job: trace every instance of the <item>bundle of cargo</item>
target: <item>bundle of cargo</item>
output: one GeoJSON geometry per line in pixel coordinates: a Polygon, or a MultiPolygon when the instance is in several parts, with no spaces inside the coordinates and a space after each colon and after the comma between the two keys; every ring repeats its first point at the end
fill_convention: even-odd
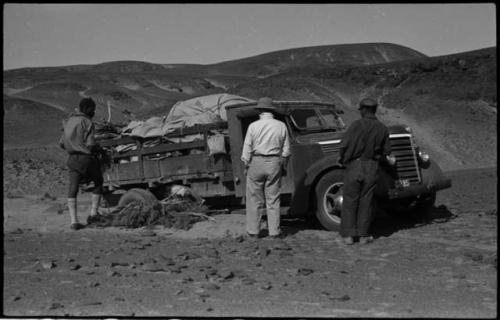
{"type": "Polygon", "coordinates": [[[200,175],[203,167],[223,164],[218,159],[206,160],[210,157],[228,154],[228,140],[226,108],[231,105],[255,102],[250,99],[234,95],[224,94],[215,94],[177,102],[166,116],[155,116],[144,121],[132,120],[120,130],[120,134],[116,138],[100,140],[99,143],[107,152],[111,161],[104,166],[105,181],[112,186],[125,183],[131,184],[154,180],[161,184],[177,175],[192,174],[200,175]],[[207,161],[216,161],[216,164],[204,163],[207,161]],[[166,159],[177,159],[171,161],[166,159]]]}
{"type": "MultiPolygon", "coordinates": [[[[171,143],[190,142],[203,139],[202,133],[186,134],[189,133],[185,129],[194,127],[205,124],[219,124],[227,121],[225,107],[238,103],[251,102],[254,100],[239,96],[227,94],[214,94],[177,102],[166,116],[160,117],[158,116],[152,117],[144,121],[132,120],[118,132],[111,124],[101,130],[108,129],[105,133],[98,136],[98,139],[104,139],[124,137],[139,138],[145,142],[142,147],[146,148],[155,146],[164,143],[171,143]],[[182,133],[169,135],[177,131],[182,133]]],[[[227,134],[227,130],[216,125],[209,136],[210,141],[209,145],[213,147],[215,153],[218,145],[220,146],[221,135],[227,134]]],[[[114,147],[114,151],[120,153],[138,149],[134,140],[129,143],[121,144],[114,147]]],[[[123,158],[122,161],[128,161],[123,158]]]]}

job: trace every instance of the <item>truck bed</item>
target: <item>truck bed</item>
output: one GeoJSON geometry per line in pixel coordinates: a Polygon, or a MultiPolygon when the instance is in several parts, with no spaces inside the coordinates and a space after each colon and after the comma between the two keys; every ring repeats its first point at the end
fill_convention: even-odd
{"type": "Polygon", "coordinates": [[[196,184],[198,193],[202,196],[210,196],[213,192],[220,194],[220,190],[209,185],[215,182],[219,184],[232,182],[233,178],[229,148],[229,143],[225,143],[227,152],[223,154],[210,154],[207,140],[213,130],[220,131],[227,129],[227,122],[219,122],[210,124],[202,124],[186,128],[178,129],[162,137],[144,138],[126,136],[115,139],[107,139],[98,141],[100,145],[108,151],[109,160],[104,172],[105,187],[112,189],[127,189],[140,185],[151,188],[158,186],[178,183],[186,185],[196,184]],[[198,135],[193,141],[175,143],[170,140],[193,135],[198,135]],[[122,152],[117,151],[120,147],[129,145],[130,149],[122,152]]]}

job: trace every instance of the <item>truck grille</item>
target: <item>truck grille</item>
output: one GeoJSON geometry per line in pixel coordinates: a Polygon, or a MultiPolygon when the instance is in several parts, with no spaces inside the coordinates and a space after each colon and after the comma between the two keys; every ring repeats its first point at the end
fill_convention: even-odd
{"type": "Polygon", "coordinates": [[[395,134],[390,136],[391,150],[393,155],[396,157],[396,169],[399,180],[404,180],[409,181],[410,186],[411,185],[420,183],[421,179],[418,164],[414,147],[411,139],[411,135],[407,134],[395,134]]]}

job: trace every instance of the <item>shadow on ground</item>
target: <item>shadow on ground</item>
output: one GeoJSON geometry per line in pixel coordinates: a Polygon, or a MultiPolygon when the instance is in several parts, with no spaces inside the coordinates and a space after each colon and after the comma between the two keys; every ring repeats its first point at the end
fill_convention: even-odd
{"type": "Polygon", "coordinates": [[[457,217],[444,205],[434,206],[430,208],[425,212],[421,212],[409,209],[405,211],[396,211],[379,213],[372,224],[371,230],[374,237],[387,237],[401,230],[417,228],[425,225],[441,223],[445,223],[457,217]]]}
{"type": "MultiPolygon", "coordinates": [[[[426,225],[440,223],[445,223],[456,217],[445,205],[434,206],[426,212],[418,212],[411,210],[387,213],[388,212],[378,212],[372,224],[371,231],[374,237],[386,237],[401,230],[416,228],[426,225]]],[[[313,215],[297,218],[285,217],[281,217],[281,225],[282,231],[285,236],[293,235],[304,230],[325,230],[313,215]]],[[[261,231],[260,237],[264,237],[268,235],[267,229],[261,231]]],[[[265,221],[265,215],[262,220],[265,221]]]]}

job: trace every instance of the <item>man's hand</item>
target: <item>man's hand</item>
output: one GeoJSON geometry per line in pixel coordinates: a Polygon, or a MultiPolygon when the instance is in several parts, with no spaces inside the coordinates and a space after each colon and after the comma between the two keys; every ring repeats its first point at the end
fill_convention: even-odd
{"type": "Polygon", "coordinates": [[[289,157],[281,157],[281,165],[284,170],[286,170],[286,169],[288,165],[289,157]]]}
{"type": "Polygon", "coordinates": [[[341,159],[337,159],[336,164],[337,166],[341,167],[345,166],[343,164],[343,160],[341,159]]]}
{"type": "Polygon", "coordinates": [[[395,156],[391,155],[386,155],[386,159],[389,165],[394,166],[396,164],[396,160],[395,156]]]}

